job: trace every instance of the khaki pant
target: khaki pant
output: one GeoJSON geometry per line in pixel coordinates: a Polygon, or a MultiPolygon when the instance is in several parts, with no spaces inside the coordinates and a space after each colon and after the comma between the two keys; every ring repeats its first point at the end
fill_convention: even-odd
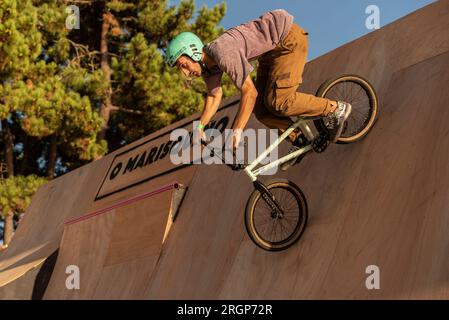
{"type": "MultiPolygon", "coordinates": [[[[270,128],[278,128],[282,132],[288,128],[293,122],[289,117],[292,116],[326,116],[329,112],[333,111],[330,100],[313,96],[313,95],[301,93],[297,91],[302,81],[302,75],[306,61],[308,45],[308,34],[297,24],[293,23],[290,31],[282,42],[276,46],[273,50],[261,56],[258,61],[259,65],[257,72],[256,88],[259,94],[255,105],[254,112],[256,118],[270,128]]],[[[294,132],[288,137],[293,141],[297,138],[298,134],[294,132]]]]}

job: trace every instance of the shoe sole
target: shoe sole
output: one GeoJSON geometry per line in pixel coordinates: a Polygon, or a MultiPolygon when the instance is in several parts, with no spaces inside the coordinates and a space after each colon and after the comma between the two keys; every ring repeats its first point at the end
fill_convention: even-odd
{"type": "Polygon", "coordinates": [[[343,130],[344,126],[345,123],[352,111],[352,105],[348,104],[349,107],[345,110],[345,114],[344,119],[341,124],[338,128],[337,132],[333,140],[332,141],[333,143],[337,142],[343,130]]]}

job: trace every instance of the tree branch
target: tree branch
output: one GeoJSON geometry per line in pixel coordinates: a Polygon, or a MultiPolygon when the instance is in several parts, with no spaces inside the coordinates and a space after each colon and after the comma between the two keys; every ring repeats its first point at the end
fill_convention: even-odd
{"type": "Polygon", "coordinates": [[[93,0],[64,0],[65,3],[70,4],[91,4],[95,1],[93,0]]]}
{"type": "Polygon", "coordinates": [[[142,111],[138,110],[134,110],[121,107],[115,106],[111,106],[111,111],[119,111],[127,113],[134,114],[142,115],[143,113],[142,111]]]}

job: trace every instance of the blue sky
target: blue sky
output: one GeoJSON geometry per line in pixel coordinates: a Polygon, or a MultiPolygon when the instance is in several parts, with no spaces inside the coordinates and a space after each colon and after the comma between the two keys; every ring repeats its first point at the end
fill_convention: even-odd
{"type": "MultiPolygon", "coordinates": [[[[295,17],[294,21],[309,32],[309,61],[346,43],[372,31],[366,28],[365,23],[368,15],[364,12],[368,5],[377,5],[380,10],[380,23],[381,27],[428,4],[435,0],[227,0],[227,13],[221,24],[226,29],[253,19],[268,11],[281,8],[287,10],[295,17]]],[[[200,8],[204,4],[210,7],[224,1],[220,0],[195,0],[196,8],[200,8]]],[[[177,4],[179,0],[170,0],[169,4],[177,4]]]]}

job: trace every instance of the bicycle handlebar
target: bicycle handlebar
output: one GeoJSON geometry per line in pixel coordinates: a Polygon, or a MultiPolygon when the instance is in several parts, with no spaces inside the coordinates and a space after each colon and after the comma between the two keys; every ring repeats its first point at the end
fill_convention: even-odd
{"type": "MultiPolygon", "coordinates": [[[[216,156],[220,158],[226,166],[230,167],[232,170],[237,171],[242,170],[247,166],[243,164],[228,164],[224,158],[223,155],[223,150],[225,150],[225,148],[223,145],[222,152],[220,155],[218,155],[216,154],[214,149],[211,149],[205,141],[201,139],[201,144],[205,147],[209,149],[213,155],[214,156],[216,156]]],[[[233,149],[232,151],[234,159],[236,156],[235,152],[233,149]]]]}

